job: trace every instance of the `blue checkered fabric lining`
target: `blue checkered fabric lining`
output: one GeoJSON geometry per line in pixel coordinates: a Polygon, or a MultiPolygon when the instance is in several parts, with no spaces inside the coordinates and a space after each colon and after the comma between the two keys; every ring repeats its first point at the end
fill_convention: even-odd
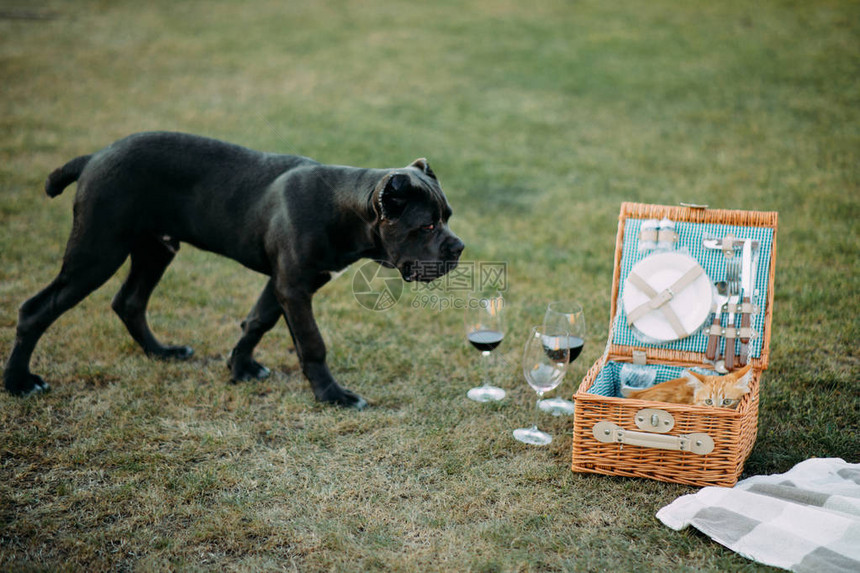
{"type": "MultiPolygon", "coordinates": [[[[587,392],[593,394],[609,397],[622,397],[620,392],[621,384],[621,370],[625,364],[608,360],[587,392]]],[[[653,368],[656,372],[656,377],[655,384],[675,379],[680,377],[685,368],[665,365],[650,365],[646,368],[653,368]]]]}
{"type": "MultiPolygon", "coordinates": [[[[753,239],[759,241],[759,247],[756,278],[758,313],[752,316],[751,326],[759,336],[750,340],[750,357],[759,357],[761,353],[766,297],[768,290],[768,273],[772,250],[773,230],[768,228],[682,222],[675,222],[675,231],[679,234],[678,249],[685,251],[698,261],[713,282],[724,280],[726,275],[726,261],[722,251],[706,249],[701,244],[706,236],[723,237],[731,233],[738,239],[753,239]]],[[[708,335],[706,329],[680,340],[668,343],[650,344],[637,338],[628,326],[619,295],[614,332],[613,343],[617,345],[643,347],[657,347],[703,354],[706,350],[708,335]]],[[[622,254],[620,284],[621,290],[632,267],[651,253],[640,253],[638,249],[639,232],[643,219],[627,219],[622,254]]],[[[736,250],[736,256],[740,257],[740,251],[736,250]]],[[[724,355],[724,347],[719,350],[724,355]]]]}

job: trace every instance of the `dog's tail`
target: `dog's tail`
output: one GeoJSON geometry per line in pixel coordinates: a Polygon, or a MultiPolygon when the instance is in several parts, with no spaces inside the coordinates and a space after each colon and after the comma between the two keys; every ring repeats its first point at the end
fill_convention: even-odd
{"type": "Polygon", "coordinates": [[[54,170],[48,177],[45,184],[45,188],[46,194],[50,197],[55,197],[63,192],[63,190],[73,182],[77,181],[85,167],[93,156],[91,155],[84,155],[71,160],[63,166],[54,170]]]}

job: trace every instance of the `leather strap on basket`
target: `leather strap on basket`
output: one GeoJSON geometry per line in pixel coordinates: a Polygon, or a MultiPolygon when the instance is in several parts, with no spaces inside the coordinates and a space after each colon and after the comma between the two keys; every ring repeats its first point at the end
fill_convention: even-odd
{"type": "Polygon", "coordinates": [[[736,238],[733,234],[730,233],[723,237],[722,242],[722,250],[724,255],[726,259],[730,259],[734,257],[734,248],[736,244],[742,244],[743,241],[738,242],[736,238]]]}
{"type": "Polygon", "coordinates": [[[658,230],[655,228],[645,229],[644,227],[640,232],[640,242],[657,242],[658,238],[658,230]]]}
{"type": "Polygon", "coordinates": [[[628,280],[645,294],[650,299],[631,311],[627,316],[628,325],[632,324],[643,316],[654,310],[660,309],[677,335],[682,338],[691,335],[684,328],[677,315],[668,303],[673,299],[676,293],[680,292],[692,284],[704,271],[699,265],[692,267],[670,286],[659,293],[652,288],[643,278],[632,271],[628,276],[628,280]]]}

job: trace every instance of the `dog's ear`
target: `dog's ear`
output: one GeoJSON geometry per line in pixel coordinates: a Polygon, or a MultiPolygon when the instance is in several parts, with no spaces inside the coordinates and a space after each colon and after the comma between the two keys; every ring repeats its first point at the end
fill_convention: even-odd
{"type": "Polygon", "coordinates": [[[402,214],[407,204],[409,195],[411,188],[411,182],[409,176],[404,173],[395,173],[389,176],[383,187],[379,192],[377,199],[378,213],[380,219],[396,219],[402,214]]]}
{"type": "Polygon", "coordinates": [[[428,162],[426,158],[419,158],[414,161],[410,166],[418,169],[431,178],[437,180],[436,175],[430,167],[428,162]]]}

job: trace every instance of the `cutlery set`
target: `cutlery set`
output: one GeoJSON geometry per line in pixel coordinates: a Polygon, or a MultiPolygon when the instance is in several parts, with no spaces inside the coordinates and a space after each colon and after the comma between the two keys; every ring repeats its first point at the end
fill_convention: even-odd
{"type": "Polygon", "coordinates": [[[738,238],[730,235],[721,238],[707,237],[702,241],[703,248],[722,251],[725,261],[725,280],[715,283],[717,293],[713,307],[713,316],[705,355],[708,360],[713,361],[716,369],[729,372],[746,365],[749,359],[749,342],[757,335],[751,326],[751,317],[758,312],[755,302],[757,293],[755,287],[759,245],[758,241],[738,238]],[[725,355],[720,359],[720,338],[725,340],[725,355]],[[724,325],[722,316],[727,316],[724,325]]]}

